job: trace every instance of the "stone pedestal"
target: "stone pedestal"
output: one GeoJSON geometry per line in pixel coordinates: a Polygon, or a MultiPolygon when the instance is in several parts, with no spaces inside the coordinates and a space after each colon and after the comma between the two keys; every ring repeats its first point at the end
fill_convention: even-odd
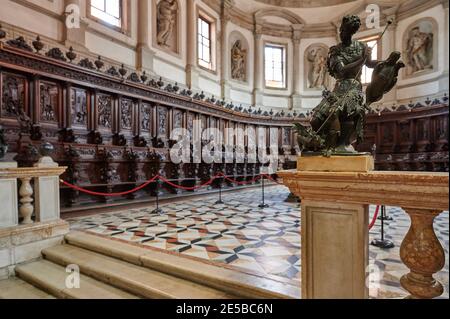
{"type": "Polygon", "coordinates": [[[362,299],[368,297],[368,288],[365,284],[365,272],[368,265],[368,205],[347,204],[331,202],[323,202],[303,200],[301,217],[302,225],[301,239],[302,243],[302,298],[344,298],[348,299],[355,298],[362,299]]]}
{"type": "Polygon", "coordinates": [[[432,221],[436,216],[449,208],[449,173],[398,172],[364,171],[361,167],[358,172],[344,171],[282,171],[277,173],[294,194],[302,199],[302,221],[301,225],[302,247],[302,298],[368,298],[368,288],[366,284],[368,258],[368,205],[372,204],[402,207],[411,216],[412,222],[410,230],[404,240],[401,249],[401,259],[411,271],[401,279],[401,285],[415,298],[433,298],[442,294],[442,285],[433,278],[433,274],[442,269],[445,260],[442,248],[435,235],[432,221]]]}
{"type": "MultiPolygon", "coordinates": [[[[35,208],[37,220],[41,222],[53,221],[59,219],[60,213],[59,183],[59,176],[40,176],[35,179],[35,200],[36,206],[35,208]]],[[[38,168],[51,168],[58,167],[57,163],[53,161],[51,157],[42,157],[34,166],[38,168]]]]}
{"type": "Polygon", "coordinates": [[[374,160],[372,156],[366,155],[360,156],[333,156],[329,157],[319,156],[303,156],[298,158],[297,163],[297,169],[300,171],[313,171],[324,172],[328,171],[333,172],[368,172],[374,170],[374,160]]]}
{"type": "MultiPolygon", "coordinates": [[[[2,207],[0,211],[0,229],[14,226],[18,224],[18,209],[17,186],[17,178],[5,178],[0,180],[0,202],[2,207]]],[[[17,162],[4,162],[0,161],[0,170],[13,168],[17,168],[17,162]]]]}

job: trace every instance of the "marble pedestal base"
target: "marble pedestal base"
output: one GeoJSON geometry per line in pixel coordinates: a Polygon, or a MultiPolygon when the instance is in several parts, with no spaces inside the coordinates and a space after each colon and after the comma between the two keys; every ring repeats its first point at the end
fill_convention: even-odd
{"type": "Polygon", "coordinates": [[[302,204],[301,218],[302,222],[302,231],[301,235],[302,245],[302,297],[310,299],[361,299],[368,298],[368,287],[366,287],[366,271],[368,264],[368,205],[349,204],[311,201],[305,200],[302,204]]]}
{"type": "MultiPolygon", "coordinates": [[[[0,212],[0,228],[10,227],[14,226],[18,224],[18,209],[17,186],[17,178],[0,178],[0,201],[1,205],[0,212]]],[[[6,162],[0,161],[0,170],[5,169],[17,168],[17,162],[6,162]]]]}

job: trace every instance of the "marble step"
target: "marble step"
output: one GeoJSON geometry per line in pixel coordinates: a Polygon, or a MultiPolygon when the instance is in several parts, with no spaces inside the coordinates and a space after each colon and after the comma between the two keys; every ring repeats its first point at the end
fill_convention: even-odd
{"type": "Polygon", "coordinates": [[[42,290],[41,290],[30,284],[18,278],[14,277],[0,281],[0,299],[55,299],[55,297],[42,290]]]}
{"type": "Polygon", "coordinates": [[[67,273],[65,267],[56,264],[46,260],[39,261],[17,266],[15,269],[16,275],[21,279],[58,298],[67,299],[134,299],[138,297],[84,275],[80,275],[80,287],[71,289],[66,287],[66,279],[69,273],[67,273]]]}
{"type": "Polygon", "coordinates": [[[65,240],[70,244],[108,256],[123,260],[133,264],[151,269],[182,278],[225,291],[231,294],[245,298],[275,299],[280,298],[301,298],[300,283],[297,287],[292,285],[287,282],[283,282],[215,265],[185,257],[181,257],[177,255],[158,251],[153,249],[127,243],[78,231],[73,231],[65,236],[65,240]]]}
{"type": "Polygon", "coordinates": [[[49,248],[41,251],[45,259],[64,266],[71,264],[75,264],[79,266],[81,272],[86,275],[110,285],[137,295],[147,298],[176,299],[217,299],[236,298],[236,297],[220,290],[215,289],[157,271],[142,267],[88,250],[67,244],[49,248]]]}

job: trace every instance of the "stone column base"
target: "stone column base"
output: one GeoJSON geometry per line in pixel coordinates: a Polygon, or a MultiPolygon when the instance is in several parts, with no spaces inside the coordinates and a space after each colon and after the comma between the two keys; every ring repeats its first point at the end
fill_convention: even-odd
{"type": "Polygon", "coordinates": [[[66,221],[60,220],[46,223],[37,223],[15,227],[0,229],[0,281],[14,275],[14,267],[18,264],[27,262],[41,258],[41,251],[46,248],[62,244],[64,240],[64,236],[69,232],[69,225],[66,221]]]}
{"type": "Polygon", "coordinates": [[[309,201],[303,200],[302,205],[301,216],[302,224],[301,231],[302,251],[302,298],[311,299],[361,299],[368,298],[368,287],[366,287],[366,269],[368,265],[368,226],[369,210],[367,205],[309,201]]]}

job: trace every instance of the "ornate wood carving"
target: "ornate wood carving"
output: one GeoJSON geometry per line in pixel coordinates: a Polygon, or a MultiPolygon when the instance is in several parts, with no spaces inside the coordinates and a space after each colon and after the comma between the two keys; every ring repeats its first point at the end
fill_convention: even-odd
{"type": "Polygon", "coordinates": [[[57,114],[59,105],[59,89],[58,85],[53,83],[47,82],[40,82],[40,122],[58,122],[57,114]]]}
{"type": "Polygon", "coordinates": [[[145,132],[149,132],[151,131],[152,115],[152,108],[150,104],[146,103],[143,103],[142,102],[140,112],[141,110],[141,130],[145,132]]]}
{"type": "Polygon", "coordinates": [[[121,124],[121,128],[125,130],[131,130],[132,128],[132,113],[133,103],[131,100],[127,99],[121,99],[120,102],[121,124]]]}
{"type": "Polygon", "coordinates": [[[162,106],[158,106],[157,108],[158,116],[158,137],[162,137],[166,138],[168,133],[168,111],[166,107],[162,106]]]}
{"type": "Polygon", "coordinates": [[[77,125],[85,127],[87,126],[87,118],[88,114],[87,105],[87,92],[84,90],[76,88],[71,88],[70,97],[71,109],[70,107],[71,113],[71,121],[72,125],[77,125]]]}
{"type": "Polygon", "coordinates": [[[104,128],[112,128],[112,106],[113,100],[111,96],[104,94],[99,94],[97,98],[98,100],[98,125],[104,128]]]}
{"type": "Polygon", "coordinates": [[[2,75],[2,93],[3,91],[2,100],[2,105],[0,117],[7,117],[16,118],[19,114],[19,109],[24,107],[25,99],[25,94],[26,78],[13,74],[4,72],[2,75]]]}

